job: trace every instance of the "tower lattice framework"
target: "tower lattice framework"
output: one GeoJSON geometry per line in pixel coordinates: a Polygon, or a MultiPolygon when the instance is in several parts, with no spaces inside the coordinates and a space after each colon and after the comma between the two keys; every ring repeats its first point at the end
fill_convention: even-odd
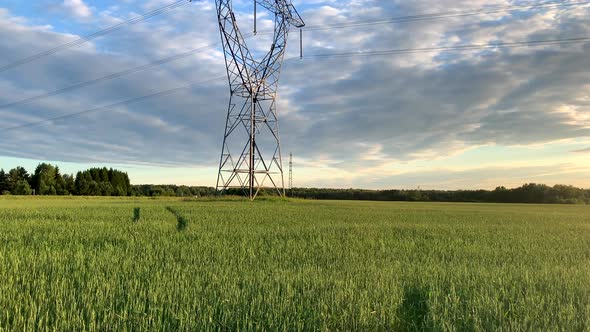
{"type": "Polygon", "coordinates": [[[290,0],[254,0],[254,6],[259,5],[274,14],[274,35],[270,50],[261,60],[254,59],[240,31],[232,6],[232,0],[215,0],[230,88],[230,97],[217,183],[217,190],[240,188],[253,200],[262,189],[268,187],[274,189],[281,196],[285,196],[283,168],[281,154],[277,108],[276,102],[279,78],[287,43],[287,38],[291,27],[302,28],[304,23],[290,0]]]}

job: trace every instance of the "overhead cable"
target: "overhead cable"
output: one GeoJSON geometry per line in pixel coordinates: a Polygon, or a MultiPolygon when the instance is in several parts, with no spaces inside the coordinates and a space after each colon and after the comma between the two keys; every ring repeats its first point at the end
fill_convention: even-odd
{"type": "MultiPolygon", "coordinates": [[[[557,45],[581,43],[590,42],[590,37],[581,37],[577,38],[545,40],[482,44],[463,45],[447,47],[415,48],[360,52],[336,53],[306,55],[305,58],[330,58],[379,56],[418,53],[424,53],[444,51],[463,51],[487,49],[522,47],[528,46],[533,47],[538,46],[557,45]]],[[[214,83],[215,82],[227,79],[227,77],[223,76],[209,80],[185,86],[163,91],[133,99],[120,102],[87,110],[55,117],[11,127],[0,129],[0,132],[5,132],[30,127],[38,126],[48,122],[70,118],[93,112],[111,108],[133,104],[149,99],[168,95],[195,87],[214,83]]],[[[285,62],[289,62],[298,59],[298,57],[286,59],[285,62]]]]}
{"type": "Polygon", "coordinates": [[[126,27],[143,21],[189,3],[191,1],[185,0],[179,0],[167,5],[126,21],[122,22],[110,27],[87,35],[67,43],[39,53],[31,56],[20,59],[4,66],[0,66],[0,73],[4,72],[9,70],[32,62],[47,56],[49,56],[64,50],[87,42],[122,29],[126,27]]]}
{"type": "Polygon", "coordinates": [[[19,129],[39,126],[46,123],[71,118],[90,113],[127,105],[138,103],[146,100],[169,95],[196,87],[211,84],[228,78],[225,76],[212,79],[168,90],[163,91],[140,97],[115,103],[82,111],[45,119],[39,121],[26,123],[21,125],[14,126],[0,129],[0,133],[2,133],[19,129]]]}
{"type": "MultiPolygon", "coordinates": [[[[500,7],[486,8],[476,10],[456,12],[446,12],[397,17],[386,19],[359,21],[341,25],[318,25],[304,29],[310,31],[326,30],[360,26],[365,26],[423,20],[431,20],[455,17],[460,17],[512,11],[546,8],[552,8],[574,6],[590,4],[590,1],[583,1],[579,2],[551,2],[533,5],[516,5],[500,7]]],[[[201,48],[191,50],[154,61],[150,63],[87,81],[79,83],[35,96],[1,105],[0,109],[12,107],[25,104],[85,87],[104,81],[118,78],[178,60],[199,53],[212,49],[222,43],[218,42],[201,48]]],[[[258,35],[268,35],[273,34],[273,31],[258,32],[258,35]]],[[[251,33],[244,36],[245,39],[255,36],[251,33]]],[[[187,1],[178,1],[168,6],[181,3],[187,1]]],[[[436,51],[439,49],[433,49],[430,51],[436,51]]]]}
{"type": "Polygon", "coordinates": [[[590,1],[579,1],[575,2],[552,2],[533,5],[516,5],[500,7],[494,7],[463,11],[455,11],[416,15],[395,17],[387,19],[380,19],[360,21],[331,25],[322,25],[310,26],[304,29],[304,31],[314,31],[367,26],[418,21],[435,20],[449,18],[474,16],[507,12],[527,10],[538,9],[546,9],[577,6],[586,5],[590,4],[590,1]]]}
{"type": "Polygon", "coordinates": [[[590,42],[590,37],[582,37],[578,38],[545,40],[513,42],[492,43],[488,44],[479,44],[463,45],[444,47],[414,48],[388,50],[368,51],[337,53],[332,53],[305,55],[304,58],[331,58],[344,57],[392,55],[405,54],[439,52],[454,51],[464,51],[488,49],[514,48],[517,47],[533,47],[555,45],[573,44],[590,42]]]}
{"type": "Polygon", "coordinates": [[[195,49],[168,57],[164,58],[142,65],[122,71],[114,73],[98,78],[78,83],[62,88],[45,93],[9,103],[0,105],[0,109],[8,108],[30,103],[36,101],[41,100],[46,98],[82,88],[101,82],[118,78],[142,71],[148,69],[168,63],[196,54],[205,52],[205,51],[213,49],[221,43],[221,42],[209,45],[202,48],[195,49]]]}

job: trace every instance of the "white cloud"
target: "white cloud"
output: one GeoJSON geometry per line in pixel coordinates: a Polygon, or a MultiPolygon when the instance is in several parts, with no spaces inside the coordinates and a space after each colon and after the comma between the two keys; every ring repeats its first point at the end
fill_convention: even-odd
{"type": "Polygon", "coordinates": [[[89,17],[93,14],[92,13],[89,7],[85,4],[83,0],[64,0],[63,2],[63,6],[70,11],[70,13],[79,18],[85,18],[89,17]]]}
{"type": "MultiPolygon", "coordinates": [[[[337,175],[333,182],[359,174],[367,175],[350,183],[356,186],[376,186],[370,179],[377,163],[394,163],[448,156],[476,146],[542,144],[556,140],[589,137],[588,119],[590,100],[588,44],[482,52],[409,54],[396,56],[292,61],[285,66],[279,94],[283,152],[293,151],[300,162],[322,174],[317,165],[329,164],[328,174],[337,175]]],[[[214,166],[218,161],[228,96],[226,82],[197,88],[170,96],[8,133],[0,133],[0,156],[36,156],[41,159],[79,162],[90,161],[214,166]]],[[[0,75],[0,105],[122,70],[219,41],[214,8],[186,6],[144,24],[135,25],[80,48],[32,63],[0,75]]],[[[316,54],[458,45],[502,40],[514,41],[581,37],[590,34],[584,8],[570,8],[551,15],[545,12],[516,16],[510,14],[376,26],[305,32],[305,54],[316,54]]],[[[1,127],[63,115],[225,75],[222,52],[211,50],[163,66],[20,107],[0,110],[1,127]]],[[[310,25],[333,24],[458,9],[463,2],[448,0],[394,1],[321,1],[331,7],[307,7],[302,14],[310,25]]],[[[20,59],[77,37],[34,26],[0,11],[0,52],[4,59],[20,59]]],[[[298,55],[295,33],[287,57],[298,55]]],[[[79,17],[91,12],[83,2],[70,0],[63,3],[84,5],[79,17]]],[[[248,13],[242,13],[244,33],[251,29],[248,13]]],[[[379,185],[385,186],[401,179],[383,178],[379,185]]],[[[101,19],[124,20],[105,12],[101,19]]],[[[488,1],[477,1],[473,7],[483,7],[488,1]]],[[[506,1],[494,0],[493,5],[504,5],[506,1]]]]}

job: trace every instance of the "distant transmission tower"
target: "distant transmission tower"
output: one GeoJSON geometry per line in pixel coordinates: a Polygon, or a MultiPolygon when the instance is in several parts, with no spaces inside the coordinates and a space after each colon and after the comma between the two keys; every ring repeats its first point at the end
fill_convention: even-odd
{"type": "Polygon", "coordinates": [[[291,191],[293,188],[293,157],[292,153],[290,153],[289,166],[289,190],[291,191]]]}
{"type": "MultiPolygon", "coordinates": [[[[270,187],[283,197],[285,193],[276,102],[279,78],[286,48],[288,34],[291,27],[302,28],[305,24],[292,4],[290,0],[254,0],[254,22],[256,22],[256,6],[258,4],[273,13],[275,18],[274,38],[269,52],[259,61],[255,60],[247,46],[239,29],[232,7],[232,0],[216,0],[217,13],[225,57],[230,89],[230,97],[216,190],[225,190],[233,188],[241,188],[253,200],[262,188],[270,187]]],[[[256,23],[253,30],[256,34],[256,23]]]]}

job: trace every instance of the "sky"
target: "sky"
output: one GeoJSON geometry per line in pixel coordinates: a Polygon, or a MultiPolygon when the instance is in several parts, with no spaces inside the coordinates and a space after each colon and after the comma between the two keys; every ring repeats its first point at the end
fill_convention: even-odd
{"type": "MultiPolygon", "coordinates": [[[[515,187],[527,183],[564,184],[590,188],[590,43],[448,52],[443,51],[363,57],[317,58],[290,61],[283,67],[278,100],[284,167],[291,152],[294,157],[294,187],[366,188],[492,189],[498,186],[515,187]]],[[[114,167],[128,172],[133,183],[215,185],[229,95],[227,81],[219,80],[173,94],[10,131],[2,129],[74,113],[224,76],[226,72],[222,50],[218,47],[153,68],[58,95],[8,107],[2,106],[219,42],[214,0],[195,1],[134,25],[83,44],[0,73],[0,168],[9,169],[21,164],[31,171],[40,162],[57,163],[65,174],[96,166],[114,167]]],[[[304,52],[310,55],[590,37],[590,4],[418,21],[311,31],[304,31],[304,52]]],[[[0,68],[173,2],[166,0],[41,0],[37,1],[3,0],[0,4],[0,68]]],[[[502,0],[293,0],[308,27],[344,24],[404,16],[540,3],[502,0]]],[[[233,1],[243,34],[251,31],[253,18],[251,1],[233,1]]],[[[268,47],[268,35],[248,40],[250,48],[260,51],[268,47]]],[[[298,34],[291,34],[287,58],[299,56],[298,34]]],[[[273,26],[269,14],[259,13],[258,30],[265,31],[273,26]]]]}

